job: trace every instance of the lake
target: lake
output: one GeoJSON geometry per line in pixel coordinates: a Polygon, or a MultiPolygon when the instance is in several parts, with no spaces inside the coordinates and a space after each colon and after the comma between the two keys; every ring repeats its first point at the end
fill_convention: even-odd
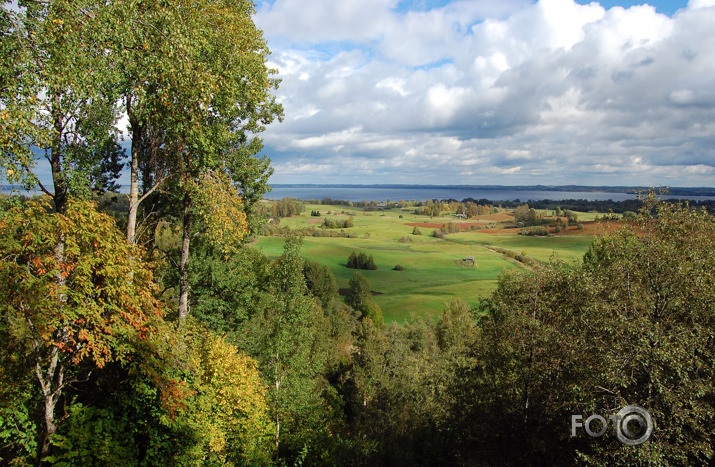
{"type": "MultiPolygon", "coordinates": [[[[452,199],[461,200],[466,198],[485,199],[492,201],[514,201],[545,200],[584,199],[589,201],[606,200],[621,201],[636,198],[636,194],[617,192],[589,191],[563,191],[526,189],[507,187],[484,188],[480,187],[424,186],[336,186],[300,185],[272,185],[272,191],[266,194],[264,198],[273,200],[288,197],[304,200],[313,199],[321,200],[326,197],[337,200],[356,201],[388,201],[410,200],[423,201],[429,199],[452,199]]],[[[715,199],[713,196],[666,196],[666,198],[675,198],[701,200],[715,199]]]]}

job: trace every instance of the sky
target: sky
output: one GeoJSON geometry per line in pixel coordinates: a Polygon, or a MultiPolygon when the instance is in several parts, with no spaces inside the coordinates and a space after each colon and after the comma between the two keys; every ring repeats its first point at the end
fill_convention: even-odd
{"type": "Polygon", "coordinates": [[[262,29],[272,53],[267,60],[283,81],[275,94],[286,110],[284,122],[271,124],[261,136],[275,171],[270,183],[552,185],[715,186],[715,0],[634,2],[618,1],[589,2],[568,0],[258,0],[254,22],[262,29]]]}

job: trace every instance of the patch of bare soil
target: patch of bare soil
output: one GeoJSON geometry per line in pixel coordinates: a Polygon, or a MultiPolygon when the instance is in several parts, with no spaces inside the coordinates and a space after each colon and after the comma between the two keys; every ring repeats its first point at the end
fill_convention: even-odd
{"type": "Polygon", "coordinates": [[[470,218],[471,220],[475,220],[491,222],[513,222],[514,218],[513,214],[509,213],[498,213],[500,214],[481,215],[470,218]]]}

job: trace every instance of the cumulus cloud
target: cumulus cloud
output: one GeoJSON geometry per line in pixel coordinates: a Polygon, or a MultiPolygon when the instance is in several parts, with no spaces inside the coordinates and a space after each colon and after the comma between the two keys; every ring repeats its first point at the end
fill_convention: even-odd
{"type": "Polygon", "coordinates": [[[277,95],[285,107],[286,121],[271,125],[263,136],[276,170],[273,183],[417,183],[526,184],[551,183],[669,185],[713,185],[715,168],[715,0],[691,0],[686,7],[669,16],[648,5],[605,8],[595,2],[584,5],[569,0],[511,1],[498,2],[475,0],[439,2],[385,0],[339,1],[276,0],[259,6],[256,22],[263,29],[273,54],[268,59],[283,80],[277,95]]]}

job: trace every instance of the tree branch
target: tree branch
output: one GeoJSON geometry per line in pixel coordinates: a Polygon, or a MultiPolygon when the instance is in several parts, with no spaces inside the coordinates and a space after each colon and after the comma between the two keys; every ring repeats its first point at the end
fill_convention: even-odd
{"type": "Polygon", "coordinates": [[[142,197],[138,199],[137,204],[137,205],[140,204],[150,195],[158,188],[162,185],[164,181],[168,179],[170,175],[163,177],[156,182],[142,197]]]}

